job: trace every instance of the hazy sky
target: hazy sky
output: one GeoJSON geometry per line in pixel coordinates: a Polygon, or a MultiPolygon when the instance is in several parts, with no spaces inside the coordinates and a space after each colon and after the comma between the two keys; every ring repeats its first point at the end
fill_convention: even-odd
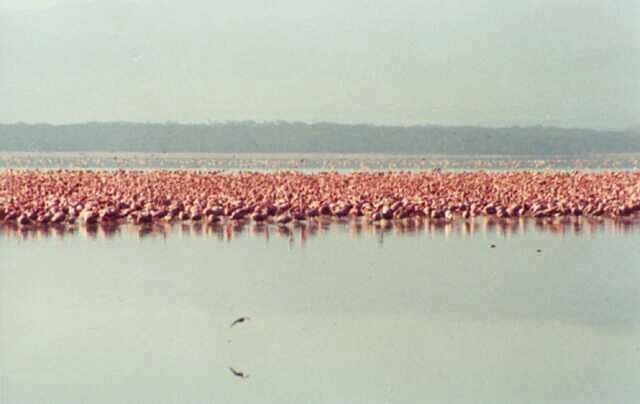
{"type": "Polygon", "coordinates": [[[200,0],[172,1],[150,0],[0,0],[0,122],[74,122],[92,120],[168,121],[285,120],[408,124],[523,125],[536,124],[598,128],[621,128],[640,124],[640,0],[441,0],[240,0],[226,1],[200,0]]]}

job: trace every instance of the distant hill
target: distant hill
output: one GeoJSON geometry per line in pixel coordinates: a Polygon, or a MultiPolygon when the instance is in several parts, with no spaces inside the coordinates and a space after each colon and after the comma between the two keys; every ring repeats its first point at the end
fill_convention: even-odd
{"type": "Polygon", "coordinates": [[[640,153],[640,132],[635,130],[621,131],[602,131],[545,127],[508,127],[498,128],[476,127],[348,125],[329,123],[310,124],[293,122],[258,123],[251,121],[229,123],[199,124],[114,122],[110,123],[87,123],[63,125],[35,124],[0,124],[0,150],[7,151],[51,152],[56,151],[166,152],[253,153],[371,153],[394,154],[541,155],[577,155],[595,153],[640,153]]]}

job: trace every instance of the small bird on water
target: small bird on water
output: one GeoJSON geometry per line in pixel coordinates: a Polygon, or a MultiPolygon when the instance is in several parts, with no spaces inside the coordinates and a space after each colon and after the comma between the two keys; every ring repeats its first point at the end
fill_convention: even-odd
{"type": "Polygon", "coordinates": [[[236,376],[244,379],[249,377],[249,375],[243,372],[237,370],[232,367],[229,367],[229,368],[232,373],[232,374],[236,376]]]}
{"type": "Polygon", "coordinates": [[[250,320],[250,317],[248,317],[244,316],[246,317],[241,317],[235,320],[230,326],[230,328],[233,327],[238,324],[250,320]]]}

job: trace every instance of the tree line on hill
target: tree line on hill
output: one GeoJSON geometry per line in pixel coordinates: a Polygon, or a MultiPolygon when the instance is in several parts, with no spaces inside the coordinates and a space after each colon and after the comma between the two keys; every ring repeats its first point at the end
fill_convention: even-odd
{"type": "Polygon", "coordinates": [[[38,152],[77,151],[169,153],[173,152],[242,153],[361,153],[418,155],[438,154],[459,155],[576,155],[610,153],[640,153],[640,130],[604,131],[536,126],[528,127],[503,127],[499,128],[460,126],[378,126],[366,124],[351,125],[331,123],[267,122],[241,121],[243,122],[201,124],[166,123],[94,122],[61,125],[16,123],[0,125],[0,150],[38,152]]]}

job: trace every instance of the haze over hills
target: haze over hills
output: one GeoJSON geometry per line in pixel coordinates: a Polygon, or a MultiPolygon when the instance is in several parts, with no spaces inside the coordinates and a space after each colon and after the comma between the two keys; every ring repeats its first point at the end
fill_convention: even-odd
{"type": "Polygon", "coordinates": [[[199,124],[165,123],[95,122],[61,125],[37,124],[0,124],[0,151],[53,152],[65,151],[144,152],[167,153],[173,152],[244,153],[362,153],[419,155],[425,154],[474,155],[573,155],[609,153],[640,153],[640,131],[632,129],[627,131],[603,131],[535,126],[494,128],[461,126],[376,126],[367,124],[349,125],[332,123],[270,122],[262,123],[244,121],[225,123],[199,124]]]}

